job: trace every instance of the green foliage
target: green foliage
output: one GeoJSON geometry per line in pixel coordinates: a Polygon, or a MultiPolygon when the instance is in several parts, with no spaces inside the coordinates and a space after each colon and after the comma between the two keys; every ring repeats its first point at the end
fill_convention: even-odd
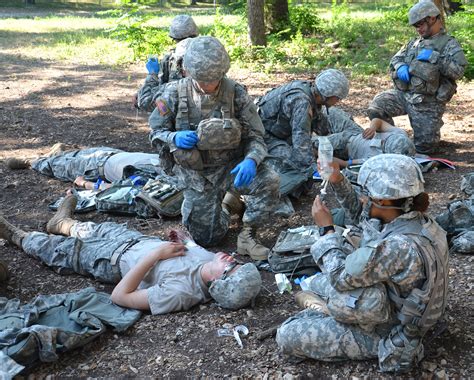
{"type": "Polygon", "coordinates": [[[316,8],[314,6],[304,5],[297,5],[295,6],[290,6],[289,10],[290,16],[290,23],[294,32],[299,32],[304,35],[311,35],[317,32],[321,31],[321,21],[320,17],[318,17],[316,8]]]}
{"type": "Polygon", "coordinates": [[[144,11],[148,8],[142,5],[130,3],[129,6],[129,0],[121,0],[126,4],[120,9],[121,15],[118,19],[115,27],[110,30],[111,36],[127,43],[127,46],[132,49],[134,55],[134,59],[143,59],[149,54],[160,54],[168,48],[173,43],[168,36],[167,30],[161,30],[146,23],[154,16],[150,13],[144,11]]]}
{"type": "Polygon", "coordinates": [[[448,18],[448,25],[450,33],[457,38],[463,49],[468,62],[465,72],[465,77],[470,80],[474,79],[474,28],[472,27],[474,24],[474,7],[468,7],[467,5],[464,7],[469,8],[464,12],[458,12],[448,18]]]}

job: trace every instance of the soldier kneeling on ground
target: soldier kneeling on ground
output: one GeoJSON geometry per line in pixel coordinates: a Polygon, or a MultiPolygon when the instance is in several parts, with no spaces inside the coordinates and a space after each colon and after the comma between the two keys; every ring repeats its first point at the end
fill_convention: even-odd
{"type": "Polygon", "coordinates": [[[334,170],[329,179],[337,199],[346,212],[358,222],[356,228],[363,234],[359,244],[343,234],[335,233],[331,213],[318,197],[314,201],[312,212],[314,221],[320,228],[321,237],[311,248],[312,255],[322,272],[314,277],[309,284],[311,292],[300,294],[297,300],[299,304],[309,308],[285,321],[278,331],[276,340],[283,353],[302,358],[310,358],[327,361],[339,361],[345,359],[360,360],[378,357],[381,370],[400,372],[410,370],[423,356],[423,337],[443,316],[447,300],[448,274],[448,247],[445,233],[437,223],[425,213],[429,204],[428,194],[424,192],[424,181],[421,171],[413,159],[402,155],[389,154],[371,158],[363,164],[357,179],[362,191],[358,193],[340,172],[338,164],[333,164],[334,170]]]}
{"type": "Polygon", "coordinates": [[[259,293],[262,281],[259,273],[254,264],[239,265],[227,254],[220,252],[215,254],[196,245],[189,236],[175,236],[178,242],[166,242],[157,237],[144,235],[119,224],[108,222],[99,224],[74,220],[73,215],[77,199],[73,196],[67,196],[57,212],[47,225],[47,230],[50,234],[39,232],[26,232],[12,225],[0,216],[0,237],[8,241],[62,274],[75,272],[79,274],[91,276],[100,281],[117,284],[112,293],[111,298],[114,303],[124,307],[142,310],[149,310],[153,314],[161,314],[189,309],[195,305],[207,302],[214,299],[221,307],[234,310],[249,305],[259,293]]]}

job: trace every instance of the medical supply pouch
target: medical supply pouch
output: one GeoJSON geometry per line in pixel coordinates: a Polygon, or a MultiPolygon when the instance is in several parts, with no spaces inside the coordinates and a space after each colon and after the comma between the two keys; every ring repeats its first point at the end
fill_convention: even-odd
{"type": "Polygon", "coordinates": [[[273,272],[277,273],[300,274],[308,273],[313,274],[318,268],[310,252],[310,248],[319,238],[319,228],[316,226],[302,226],[302,227],[290,229],[281,232],[274,247],[269,254],[268,261],[273,272]]]}
{"type": "Polygon", "coordinates": [[[221,150],[236,149],[239,147],[241,139],[241,126],[238,120],[232,118],[228,119],[211,118],[200,121],[196,131],[199,139],[197,146],[198,150],[221,150]]]}
{"type": "Polygon", "coordinates": [[[150,208],[154,210],[156,214],[163,216],[175,217],[181,213],[181,206],[184,200],[183,187],[179,183],[176,178],[165,175],[159,175],[156,179],[148,181],[146,185],[142,188],[141,192],[137,195],[137,199],[141,200],[150,208]]]}
{"type": "Polygon", "coordinates": [[[132,184],[130,180],[123,180],[113,184],[111,187],[102,191],[96,195],[96,207],[99,212],[111,213],[114,214],[128,216],[133,216],[137,215],[137,210],[140,210],[141,217],[151,217],[155,214],[152,210],[148,210],[142,205],[137,204],[136,199],[141,190],[141,188],[132,184]]]}
{"type": "Polygon", "coordinates": [[[194,148],[189,150],[182,149],[178,149],[173,152],[173,156],[176,163],[184,168],[189,169],[201,171],[204,167],[202,158],[200,153],[198,149],[194,148]]]}
{"type": "Polygon", "coordinates": [[[414,91],[412,92],[428,95],[435,95],[439,87],[439,80],[440,76],[438,66],[431,63],[417,60],[415,60],[410,63],[409,71],[411,75],[409,87],[409,90],[414,91]]]}
{"type": "MultiPolygon", "coordinates": [[[[81,190],[73,189],[73,193],[76,197],[78,201],[74,213],[86,213],[92,211],[96,209],[96,202],[95,198],[98,190],[81,190]]],[[[54,202],[48,205],[48,208],[53,211],[57,211],[60,205],[65,197],[61,197],[54,202]]]]}

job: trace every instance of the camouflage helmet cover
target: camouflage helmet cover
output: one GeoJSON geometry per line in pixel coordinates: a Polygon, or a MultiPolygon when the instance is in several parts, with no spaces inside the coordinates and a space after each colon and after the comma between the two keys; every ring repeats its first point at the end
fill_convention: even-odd
{"type": "Polygon", "coordinates": [[[440,10],[432,1],[428,0],[421,0],[411,8],[408,13],[409,23],[411,25],[413,25],[419,21],[429,16],[436,16],[440,15],[440,10]]]}
{"type": "Polygon", "coordinates": [[[418,165],[412,158],[398,154],[382,154],[368,159],[362,166],[359,173],[357,183],[368,191],[370,197],[374,199],[387,199],[389,200],[402,199],[416,196],[424,191],[424,181],[421,170],[418,165]]]}
{"type": "Polygon", "coordinates": [[[192,40],[192,38],[187,38],[177,43],[174,53],[174,57],[175,56],[177,60],[183,59],[185,53],[187,48],[192,40]]]}
{"type": "Polygon", "coordinates": [[[385,139],[384,146],[384,153],[400,154],[407,156],[414,157],[416,153],[416,149],[414,144],[412,140],[404,133],[394,133],[385,139]]]}
{"type": "Polygon", "coordinates": [[[169,36],[174,39],[180,40],[191,37],[195,37],[199,35],[198,29],[192,17],[188,15],[177,15],[171,22],[169,32],[169,36]]]}
{"type": "Polygon", "coordinates": [[[262,280],[259,272],[255,265],[251,263],[247,263],[239,268],[227,278],[215,280],[209,288],[209,292],[211,296],[218,304],[220,306],[227,309],[236,310],[246,306],[259,294],[262,284],[262,280]]]}
{"type": "Polygon", "coordinates": [[[199,82],[211,82],[221,80],[230,68],[230,58],[225,48],[217,38],[208,36],[203,36],[201,37],[193,38],[186,50],[183,63],[185,71],[195,80],[199,82]]]}
{"type": "Polygon", "coordinates": [[[340,99],[344,99],[348,95],[349,91],[349,82],[345,75],[341,71],[334,69],[328,69],[323,71],[316,77],[315,82],[316,87],[322,96],[326,98],[335,96],[340,99]]]}

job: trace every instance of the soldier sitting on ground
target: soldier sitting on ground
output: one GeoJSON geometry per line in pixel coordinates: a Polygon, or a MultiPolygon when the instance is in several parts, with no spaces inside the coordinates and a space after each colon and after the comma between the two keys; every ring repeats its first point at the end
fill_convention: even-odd
{"type": "Polygon", "coordinates": [[[111,183],[133,175],[142,175],[149,178],[154,178],[163,172],[160,165],[160,159],[158,154],[135,152],[126,152],[118,149],[106,147],[89,148],[80,150],[66,151],[64,144],[56,144],[46,156],[32,159],[20,157],[11,157],[6,160],[6,165],[11,169],[26,169],[30,168],[44,175],[68,182],[73,182],[76,186],[88,189],[93,189],[103,181],[111,183]]]}
{"type": "Polygon", "coordinates": [[[111,300],[120,306],[142,310],[150,310],[152,314],[161,314],[189,309],[195,305],[207,302],[212,298],[222,307],[235,310],[246,306],[253,301],[260,291],[261,283],[260,273],[253,264],[238,265],[231,256],[222,252],[215,254],[196,245],[189,236],[178,235],[173,238],[179,242],[166,242],[157,237],[144,235],[136,231],[127,229],[124,225],[108,222],[99,224],[74,220],[72,215],[76,205],[75,196],[67,196],[57,212],[47,225],[49,235],[41,232],[26,232],[12,225],[0,216],[0,237],[8,241],[62,274],[75,272],[79,274],[91,276],[102,282],[117,284],[112,293],[111,300]]]}
{"type": "Polygon", "coordinates": [[[362,188],[359,194],[354,190],[349,181],[340,173],[338,164],[332,164],[334,170],[329,179],[339,203],[352,218],[359,221],[357,229],[363,233],[359,244],[348,234],[335,233],[331,213],[318,197],[314,201],[312,212],[314,221],[320,228],[321,237],[311,248],[311,254],[323,273],[314,277],[310,283],[311,292],[299,294],[298,303],[310,308],[286,320],[278,331],[276,340],[283,353],[302,358],[311,358],[324,361],[359,360],[378,357],[381,371],[407,371],[423,357],[423,337],[443,316],[447,300],[448,276],[448,249],[445,232],[433,219],[425,214],[429,203],[428,194],[424,192],[424,181],[421,171],[413,159],[402,155],[389,154],[370,158],[363,164],[358,177],[358,183],[362,188]]]}
{"type": "Polygon", "coordinates": [[[266,259],[270,250],[255,240],[256,228],[274,215],[274,209],[278,199],[279,177],[262,162],[267,153],[263,137],[264,130],[255,106],[243,86],[225,77],[230,67],[230,59],[223,45],[215,37],[197,37],[192,40],[185,53],[183,65],[189,77],[168,84],[157,102],[157,106],[149,121],[151,130],[150,137],[152,144],[158,148],[161,159],[175,162],[174,171],[185,186],[182,210],[183,223],[199,245],[206,246],[217,244],[226,234],[230,224],[230,212],[221,205],[226,190],[237,188],[246,197],[246,210],[243,217],[244,227],[238,238],[237,247],[239,253],[249,255],[255,259],[266,259]]]}
{"type": "Polygon", "coordinates": [[[396,54],[390,62],[390,68],[395,88],[376,95],[369,106],[368,115],[370,119],[380,118],[394,125],[392,117],[404,115],[408,115],[414,134],[414,142],[418,153],[429,154],[437,149],[440,139],[440,130],[443,125],[442,117],[445,111],[447,103],[456,92],[456,80],[460,79],[463,75],[467,62],[461,47],[455,38],[446,33],[440,15],[440,11],[434,3],[428,0],[422,0],[411,8],[408,14],[409,22],[416,30],[420,37],[413,39],[396,54]]]}
{"type": "Polygon", "coordinates": [[[172,21],[170,26],[169,35],[177,44],[175,49],[173,49],[167,54],[163,58],[159,64],[157,58],[151,58],[147,61],[146,66],[148,73],[144,83],[134,98],[134,103],[137,108],[151,112],[155,107],[155,101],[159,96],[165,83],[185,78],[185,74],[182,66],[182,62],[185,50],[191,39],[199,35],[198,29],[192,17],[187,15],[178,15],[172,21]]]}

